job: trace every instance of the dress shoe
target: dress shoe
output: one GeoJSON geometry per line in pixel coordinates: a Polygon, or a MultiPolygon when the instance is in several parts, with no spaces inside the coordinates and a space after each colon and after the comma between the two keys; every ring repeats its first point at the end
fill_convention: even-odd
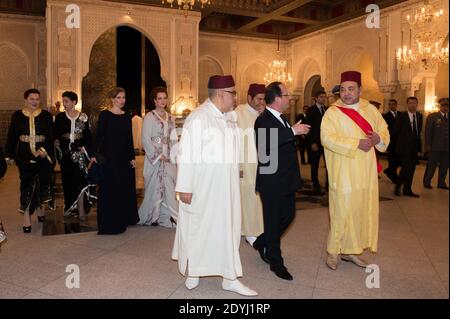
{"type": "Polygon", "coordinates": [[[407,192],[405,193],[404,191],[403,195],[406,196],[417,198],[421,197],[419,195],[412,192],[407,192]]]}
{"type": "Polygon", "coordinates": [[[191,290],[195,288],[199,285],[199,277],[190,277],[188,276],[185,282],[185,285],[187,289],[191,290]]]}
{"type": "Polygon", "coordinates": [[[327,265],[330,269],[335,270],[337,269],[337,265],[339,260],[339,255],[337,254],[328,254],[326,262],[327,265]]]}
{"type": "Polygon", "coordinates": [[[396,185],[395,190],[395,195],[397,196],[401,196],[401,187],[400,185],[396,185]]]}
{"type": "Polygon", "coordinates": [[[283,265],[271,265],[270,268],[270,270],[274,272],[279,278],[286,280],[293,280],[293,279],[292,275],[288,272],[287,268],[283,265]]]}
{"type": "Polygon", "coordinates": [[[355,255],[349,254],[351,255],[341,255],[341,260],[348,262],[351,262],[360,267],[365,268],[368,266],[367,262],[366,262],[357,256],[355,255]]]}
{"type": "Polygon", "coordinates": [[[432,189],[432,186],[430,185],[425,185],[424,183],[424,187],[428,189],[432,189]]]}
{"type": "Polygon", "coordinates": [[[438,186],[439,189],[444,189],[449,190],[449,187],[446,185],[441,185],[443,186],[438,186]]]}
{"type": "Polygon", "coordinates": [[[37,216],[38,222],[44,222],[45,220],[45,216],[37,216]]]}
{"type": "Polygon", "coordinates": [[[239,280],[235,279],[236,280],[231,280],[223,279],[222,286],[223,289],[229,291],[237,293],[244,296],[257,296],[258,294],[257,292],[249,288],[242,284],[239,280]]]}
{"type": "Polygon", "coordinates": [[[24,225],[23,228],[23,232],[26,233],[31,233],[31,226],[25,227],[24,225]]]}
{"type": "Polygon", "coordinates": [[[252,245],[254,249],[258,251],[262,260],[268,264],[270,264],[270,262],[267,256],[266,255],[266,249],[257,245],[255,245],[256,242],[252,245]]]}

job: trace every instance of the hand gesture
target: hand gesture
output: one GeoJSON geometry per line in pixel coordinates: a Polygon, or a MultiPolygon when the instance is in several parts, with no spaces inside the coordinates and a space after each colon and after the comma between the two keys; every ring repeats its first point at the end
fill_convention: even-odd
{"type": "Polygon", "coordinates": [[[309,133],[310,127],[310,125],[306,124],[301,124],[301,121],[298,122],[291,127],[294,129],[295,135],[300,135],[305,134],[305,135],[309,133]]]}
{"type": "Polygon", "coordinates": [[[179,196],[180,201],[186,204],[190,205],[192,200],[192,193],[181,193],[180,191],[179,196]]]}
{"type": "Polygon", "coordinates": [[[371,131],[369,131],[367,137],[370,140],[372,144],[372,146],[374,146],[380,143],[381,140],[379,135],[375,132],[371,131]]]}
{"type": "Polygon", "coordinates": [[[367,138],[368,139],[360,139],[358,147],[361,150],[365,152],[367,152],[371,149],[373,145],[371,140],[367,138]]]}

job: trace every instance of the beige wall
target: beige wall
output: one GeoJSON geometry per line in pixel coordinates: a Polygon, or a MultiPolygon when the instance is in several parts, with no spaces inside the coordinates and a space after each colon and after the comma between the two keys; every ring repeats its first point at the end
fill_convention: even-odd
{"type": "Polygon", "coordinates": [[[43,18],[14,15],[0,14],[0,105],[0,110],[7,110],[20,109],[23,104],[23,92],[31,87],[35,87],[41,90],[42,94],[41,99],[44,106],[46,99],[45,60],[45,22],[43,18]]]}

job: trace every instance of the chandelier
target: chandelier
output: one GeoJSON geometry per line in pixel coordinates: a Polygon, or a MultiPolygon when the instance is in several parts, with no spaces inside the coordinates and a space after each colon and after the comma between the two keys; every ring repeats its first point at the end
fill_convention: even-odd
{"type": "Polygon", "coordinates": [[[202,9],[205,4],[211,4],[210,0],[162,0],[162,4],[165,4],[165,2],[169,3],[171,7],[173,7],[173,3],[176,3],[178,6],[178,8],[184,10],[185,14],[186,16],[188,11],[188,10],[192,10],[193,6],[194,6],[196,1],[200,3],[202,9]]]}
{"type": "Polygon", "coordinates": [[[289,87],[292,82],[292,78],[291,74],[287,72],[286,67],[287,62],[282,57],[280,52],[279,43],[279,35],[278,39],[276,55],[276,59],[269,63],[269,72],[266,73],[264,77],[264,81],[267,85],[273,82],[281,82],[289,87]]]}
{"type": "Polygon", "coordinates": [[[420,9],[416,9],[413,16],[407,15],[406,17],[411,29],[414,29],[414,41],[411,45],[415,48],[408,48],[406,45],[398,49],[396,55],[400,67],[408,66],[414,63],[420,63],[425,70],[439,63],[448,63],[448,59],[449,47],[442,47],[442,43],[445,37],[441,33],[437,31],[437,25],[444,13],[443,9],[437,9],[426,0],[420,9]]]}

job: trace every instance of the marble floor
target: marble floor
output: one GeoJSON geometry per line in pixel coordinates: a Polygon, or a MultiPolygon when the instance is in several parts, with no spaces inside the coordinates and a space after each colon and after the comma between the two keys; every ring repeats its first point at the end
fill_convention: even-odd
{"type": "MultiPolygon", "coordinates": [[[[299,197],[297,205],[297,216],[282,241],[282,249],[286,265],[294,277],[292,282],[284,281],[275,276],[252,248],[242,239],[240,251],[244,274],[242,282],[260,293],[258,298],[286,299],[337,298],[363,299],[370,298],[449,298],[449,192],[441,189],[424,189],[421,184],[425,167],[422,163],[417,167],[413,190],[421,195],[420,199],[393,196],[393,186],[384,175],[380,180],[380,217],[379,252],[375,255],[365,253],[364,258],[379,268],[379,288],[368,288],[366,282],[373,283],[374,273],[366,273],[363,269],[341,261],[336,271],[329,270],[325,264],[326,253],[325,249],[328,225],[328,214],[325,200],[308,196],[307,192],[299,197]]],[[[132,226],[123,234],[115,236],[100,236],[88,229],[82,232],[57,235],[43,235],[43,225],[33,218],[33,229],[31,235],[22,233],[22,216],[17,212],[18,196],[18,173],[16,167],[9,167],[7,174],[0,182],[0,215],[8,234],[8,240],[2,247],[0,253],[0,299],[7,298],[170,298],[184,299],[205,298],[244,298],[239,295],[221,290],[221,281],[218,277],[203,278],[197,288],[191,291],[185,289],[183,277],[178,273],[177,263],[170,258],[175,230],[158,227],[132,226]],[[69,288],[73,272],[71,265],[78,265],[80,273],[80,288],[69,288]]],[[[309,179],[309,166],[302,166],[302,175],[309,179]]],[[[142,175],[138,169],[138,188],[142,188],[142,175]]],[[[95,213],[88,218],[95,221],[95,213]]],[[[138,162],[142,168],[142,156],[138,162]]]]}

